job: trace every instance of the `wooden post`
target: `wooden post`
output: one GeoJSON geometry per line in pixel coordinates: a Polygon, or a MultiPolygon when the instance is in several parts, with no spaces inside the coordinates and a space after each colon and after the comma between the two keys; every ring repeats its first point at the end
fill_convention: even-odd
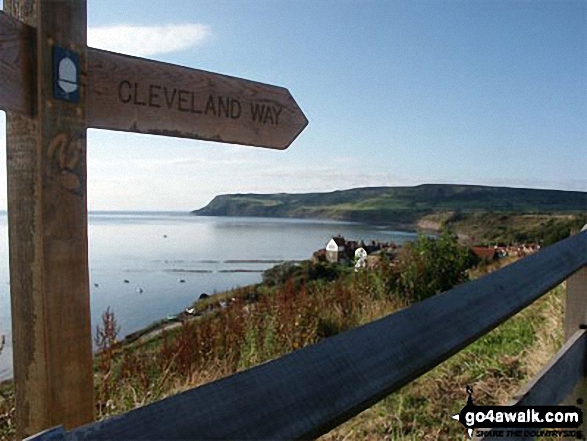
{"type": "MultiPolygon", "coordinates": [[[[584,266],[566,280],[566,295],[564,325],[564,338],[566,343],[581,327],[587,326],[587,266],[584,266]]],[[[565,401],[565,404],[576,405],[582,409],[584,417],[587,415],[587,378],[584,376],[582,381],[578,383],[574,390],[565,401]]],[[[585,420],[579,429],[585,434],[587,427],[585,420]]],[[[587,224],[581,229],[582,235],[587,229],[587,224]]]]}
{"type": "Polygon", "coordinates": [[[87,244],[85,85],[86,71],[86,0],[4,0],[4,8],[6,12],[36,28],[35,100],[34,117],[25,117],[7,112],[7,150],[8,206],[10,266],[17,437],[22,438],[59,424],[70,428],[93,420],[93,383],[87,244]],[[80,81],[71,78],[71,64],[64,67],[64,80],[71,81],[66,90],[76,89],[68,98],[75,97],[74,102],[60,100],[54,88],[55,77],[63,73],[53,65],[56,45],[77,62],[80,81]]]}
{"type": "MultiPolygon", "coordinates": [[[[581,325],[587,325],[587,267],[583,267],[567,280],[564,329],[565,341],[568,341],[577,330],[579,330],[581,325]]],[[[580,230],[583,232],[587,231],[587,224],[580,230]]]]}

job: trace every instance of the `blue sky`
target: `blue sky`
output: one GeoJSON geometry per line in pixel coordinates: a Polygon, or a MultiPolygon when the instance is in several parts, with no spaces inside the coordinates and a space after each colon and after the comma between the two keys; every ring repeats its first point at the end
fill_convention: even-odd
{"type": "MultiPolygon", "coordinates": [[[[587,191],[587,1],[429,1],[235,0],[150,2],[127,0],[88,0],[89,45],[287,87],[311,122],[289,149],[282,151],[126,133],[88,130],[88,193],[90,210],[190,210],[204,205],[216,194],[238,192],[293,192],[326,191],[362,186],[413,185],[424,183],[463,183],[587,191]]],[[[0,160],[5,160],[5,117],[0,112],[0,160]]],[[[0,210],[6,206],[5,168],[0,168],[0,210]]]]}

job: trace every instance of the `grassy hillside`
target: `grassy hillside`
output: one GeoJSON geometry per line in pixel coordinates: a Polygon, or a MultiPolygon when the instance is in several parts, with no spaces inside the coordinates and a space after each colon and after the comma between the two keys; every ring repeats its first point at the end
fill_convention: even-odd
{"type": "MultiPolygon", "coordinates": [[[[307,262],[298,267],[298,273],[276,284],[259,284],[230,291],[223,294],[227,306],[221,308],[216,297],[197,303],[200,315],[172,330],[154,334],[148,339],[128,345],[118,345],[115,315],[106,312],[96,342],[101,351],[97,354],[95,364],[95,410],[98,419],[118,414],[246,369],[393,313],[426,297],[483,274],[514,260],[510,258],[472,268],[463,259],[460,267],[447,272],[442,259],[457,260],[468,251],[446,236],[439,239],[422,238],[403,249],[396,265],[391,266],[385,261],[367,271],[354,272],[352,266],[332,266],[336,277],[311,277],[325,272],[313,269],[314,264],[307,262]],[[445,281],[436,285],[431,293],[430,280],[445,281]],[[416,290],[408,293],[407,286],[416,290]]],[[[474,387],[476,400],[484,405],[505,404],[546,362],[562,344],[563,290],[558,286],[553,294],[546,296],[425,375],[394,393],[321,438],[325,440],[387,440],[424,441],[464,439],[463,427],[449,417],[460,410],[466,399],[465,385],[474,387]]],[[[11,383],[0,384],[0,439],[14,439],[14,391],[11,383]]]]}
{"type": "Polygon", "coordinates": [[[413,187],[383,187],[361,188],[323,193],[293,194],[238,194],[217,196],[207,206],[192,212],[197,215],[220,216],[251,216],[331,219],[403,226],[414,229],[419,221],[427,215],[445,212],[463,214],[485,212],[518,213],[575,213],[587,211],[587,192],[529,189],[464,185],[426,184],[413,187]]]}
{"type": "MultiPolygon", "coordinates": [[[[310,262],[297,266],[298,271],[278,283],[253,285],[220,294],[227,304],[222,307],[217,296],[196,303],[200,315],[176,328],[151,334],[151,338],[125,345],[118,342],[115,315],[107,309],[96,337],[97,347],[101,349],[94,360],[95,412],[98,419],[118,414],[246,369],[385,316],[471,278],[476,278],[516,259],[510,258],[471,268],[471,262],[461,259],[468,252],[447,235],[436,239],[424,237],[402,249],[396,265],[392,266],[383,260],[376,267],[356,273],[351,266],[329,266],[332,271],[315,271],[310,262]],[[462,263],[461,267],[450,266],[452,271],[447,271],[446,260],[462,263]]],[[[555,290],[431,371],[324,436],[321,440],[386,440],[424,441],[464,439],[463,427],[449,417],[459,411],[466,399],[465,385],[474,387],[476,400],[484,405],[505,404],[552,356],[562,344],[564,290],[559,286],[555,290]]],[[[0,440],[14,439],[14,391],[12,381],[0,384],[0,440]]]]}
{"type": "Polygon", "coordinates": [[[587,222],[587,211],[580,213],[526,214],[482,213],[453,214],[441,225],[459,233],[461,238],[468,237],[472,242],[503,243],[521,243],[534,242],[544,245],[549,245],[578,232],[587,222]]]}

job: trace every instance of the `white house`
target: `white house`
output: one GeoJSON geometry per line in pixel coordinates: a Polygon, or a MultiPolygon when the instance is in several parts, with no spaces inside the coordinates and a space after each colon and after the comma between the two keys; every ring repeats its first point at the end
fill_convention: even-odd
{"type": "Polygon", "coordinates": [[[335,237],[330,240],[326,246],[326,258],[329,262],[334,263],[338,262],[340,255],[344,252],[345,248],[345,243],[343,237],[335,237]]]}

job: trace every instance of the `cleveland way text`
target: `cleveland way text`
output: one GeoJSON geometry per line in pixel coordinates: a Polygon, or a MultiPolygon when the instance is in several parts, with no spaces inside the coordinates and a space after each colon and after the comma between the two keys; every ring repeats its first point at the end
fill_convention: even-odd
{"type": "Polygon", "coordinates": [[[121,103],[173,110],[207,116],[222,118],[238,119],[242,117],[250,117],[253,121],[263,124],[279,126],[279,120],[283,107],[270,104],[262,104],[258,102],[249,102],[245,104],[240,100],[229,97],[217,96],[210,94],[203,96],[197,94],[193,91],[168,87],[158,84],[144,84],[123,80],[118,84],[118,98],[121,103]]]}

